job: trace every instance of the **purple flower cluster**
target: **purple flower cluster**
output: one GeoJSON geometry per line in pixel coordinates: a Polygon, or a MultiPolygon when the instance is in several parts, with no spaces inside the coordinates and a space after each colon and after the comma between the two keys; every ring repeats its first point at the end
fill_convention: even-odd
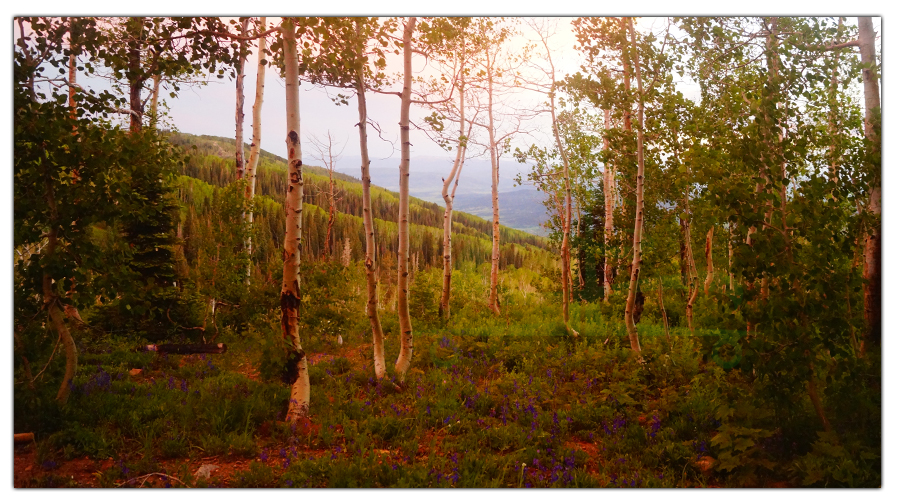
{"type": "Polygon", "coordinates": [[[111,388],[111,383],[112,379],[109,373],[105,371],[99,364],[97,367],[97,372],[86,382],[80,386],[77,387],[77,391],[84,395],[88,395],[93,392],[98,391],[102,391],[109,392],[111,388]]]}
{"type": "Polygon", "coordinates": [[[607,435],[612,435],[616,433],[621,429],[625,427],[626,423],[624,416],[616,416],[612,423],[612,427],[611,429],[606,421],[602,422],[602,427],[604,431],[607,435]]]}

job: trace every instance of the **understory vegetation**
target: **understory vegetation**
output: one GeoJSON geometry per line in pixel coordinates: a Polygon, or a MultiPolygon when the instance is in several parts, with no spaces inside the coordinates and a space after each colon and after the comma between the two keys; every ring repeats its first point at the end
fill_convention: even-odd
{"type": "MultiPolygon", "coordinates": [[[[774,401],[767,387],[778,382],[754,378],[737,330],[671,328],[668,342],[662,326],[652,322],[651,308],[638,327],[644,346],[640,360],[630,351],[623,324],[607,315],[616,305],[588,304],[573,307],[573,325],[582,335],[573,340],[558,319],[558,306],[537,294],[524,297],[508,289],[503,298],[507,317],[495,318],[482,306],[480,277],[475,284],[476,296],[456,295],[458,315],[445,327],[429,321],[428,293],[421,293],[412,314],[417,333],[416,354],[404,388],[398,391],[392,381],[376,382],[371,371],[371,348],[365,315],[352,313],[364,299],[359,266],[307,266],[306,282],[328,283],[305,300],[302,333],[311,359],[312,417],[306,424],[284,423],[289,388],[284,384],[286,348],[277,334],[280,314],[274,302],[247,321],[241,333],[226,325],[217,340],[227,343],[227,353],[184,356],[139,351],[149,341],[138,333],[111,337],[86,327],[79,332],[82,368],[74,381],[70,403],[61,408],[52,401],[53,381],[63,374],[62,360],[52,363],[34,389],[16,386],[15,431],[37,433],[36,465],[42,472],[34,485],[76,485],[54,472],[68,460],[85,456],[107,466],[97,474],[98,486],[139,485],[134,479],[161,472],[170,486],[307,487],[492,487],[877,486],[880,482],[880,388],[874,383],[880,370],[876,362],[827,359],[827,391],[821,395],[835,430],[825,433],[804,390],[774,401]],[[227,462],[244,459],[231,477],[194,478],[189,462],[227,462]],[[856,364],[857,379],[844,375],[847,362],[856,364]],[[347,308],[336,315],[329,304],[346,301],[347,308]],[[831,400],[852,401],[839,410],[828,404],[831,400]]],[[[397,356],[396,325],[386,320],[387,356],[397,356]]],[[[712,321],[716,305],[711,301],[699,306],[698,322],[712,321]]],[[[436,271],[419,274],[420,285],[436,271]]]]}

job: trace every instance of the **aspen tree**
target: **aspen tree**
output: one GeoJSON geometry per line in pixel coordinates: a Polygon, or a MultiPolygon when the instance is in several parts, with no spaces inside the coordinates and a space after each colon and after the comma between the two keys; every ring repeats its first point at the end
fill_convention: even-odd
{"type": "MultiPolygon", "coordinates": [[[[246,184],[244,196],[248,202],[252,202],[255,195],[257,176],[257,167],[259,162],[261,143],[261,116],[264,94],[266,66],[267,38],[261,35],[266,25],[266,17],[259,17],[257,23],[258,46],[257,51],[257,70],[254,103],[252,109],[252,136],[245,174],[246,184]]],[[[248,255],[252,255],[252,237],[249,231],[244,246],[248,255]]],[[[246,224],[252,227],[254,215],[252,209],[246,211],[244,215],[246,224]]],[[[248,263],[247,276],[249,280],[252,263],[248,263]]]]}
{"type": "Polygon", "coordinates": [[[709,293],[709,288],[714,278],[714,271],[712,251],[713,239],[714,225],[709,230],[706,237],[705,253],[707,264],[707,275],[704,284],[704,293],[707,297],[709,293]]]}
{"type": "Polygon", "coordinates": [[[489,154],[491,163],[492,235],[488,307],[495,315],[500,316],[499,298],[497,290],[499,275],[500,249],[499,165],[501,153],[500,149],[510,138],[519,132],[523,118],[521,112],[513,112],[516,125],[500,132],[501,121],[497,117],[501,102],[498,98],[506,89],[518,87],[521,83],[516,76],[524,58],[523,54],[513,55],[503,49],[503,45],[514,32],[510,27],[497,27],[497,20],[480,18],[477,25],[478,41],[481,47],[480,56],[475,62],[474,69],[480,76],[478,82],[472,82],[471,87],[477,87],[486,103],[481,110],[486,114],[486,121],[480,120],[472,122],[487,131],[487,141],[484,145],[489,154]]]}
{"type": "Polygon", "coordinates": [[[381,86],[388,80],[383,71],[386,65],[385,54],[391,38],[390,33],[397,24],[392,18],[382,22],[376,18],[323,18],[313,29],[312,34],[319,49],[308,54],[303,52],[304,78],[316,84],[348,89],[355,93],[359,120],[356,124],[359,133],[361,164],[362,208],[365,248],[364,263],[367,287],[366,313],[369,319],[372,333],[374,367],[376,378],[381,379],[386,374],[384,351],[384,337],[378,312],[379,308],[378,284],[379,280],[374,215],[372,207],[370,164],[368,145],[368,117],[366,93],[370,91],[381,92],[381,86]]]}
{"type": "MultiPolygon", "coordinates": [[[[378,311],[377,270],[374,220],[372,211],[370,163],[368,150],[367,133],[368,118],[365,91],[365,70],[366,60],[362,57],[358,57],[355,70],[356,74],[356,90],[359,121],[357,124],[359,133],[361,164],[361,175],[364,231],[365,235],[365,258],[364,262],[367,286],[367,295],[366,312],[369,319],[372,332],[373,346],[373,359],[376,378],[380,379],[384,377],[386,370],[384,351],[384,338],[378,311]]],[[[361,36],[361,25],[357,20],[356,28],[357,36],[361,36]]]]}
{"type": "MultiPolygon", "coordinates": [[[[604,184],[604,253],[605,253],[603,274],[604,302],[608,303],[612,290],[614,250],[613,244],[614,224],[614,212],[615,170],[614,166],[611,161],[605,161],[604,166],[604,172],[603,176],[604,184]]],[[[608,133],[611,127],[611,109],[604,109],[604,128],[607,133],[604,134],[603,145],[603,150],[609,152],[609,138],[608,133]]]]}
{"type": "Polygon", "coordinates": [[[416,17],[409,17],[405,23],[403,33],[403,89],[401,95],[400,122],[401,158],[400,167],[398,231],[399,236],[397,282],[398,296],[398,311],[400,331],[400,350],[395,368],[398,377],[402,382],[410,365],[413,353],[413,340],[408,301],[409,257],[409,168],[410,158],[409,113],[411,102],[412,72],[412,38],[417,21],[416,17]]]}
{"type": "Polygon", "coordinates": [[[310,388],[307,357],[300,343],[299,332],[298,311],[301,291],[300,287],[299,266],[302,247],[301,233],[303,198],[302,157],[300,140],[299,93],[299,80],[297,46],[294,21],[289,17],[282,18],[281,31],[284,48],[284,64],[286,95],[286,115],[287,133],[286,142],[288,153],[288,186],[285,203],[286,225],[283,249],[284,262],[281,291],[282,331],[283,337],[289,339],[294,351],[290,361],[293,365],[294,373],[287,415],[287,421],[294,422],[307,416],[309,410],[310,388]]]}
{"type": "Polygon", "coordinates": [[[459,86],[459,102],[457,110],[459,118],[459,135],[455,160],[448,176],[443,182],[441,195],[445,203],[442,246],[443,252],[442,258],[443,270],[442,290],[439,306],[439,315],[444,321],[449,320],[452,270],[452,226],[453,202],[464,162],[469,138],[471,135],[472,125],[471,121],[466,131],[466,119],[465,84],[466,64],[468,56],[465,37],[463,32],[458,51],[459,73],[460,77],[459,86]],[[452,183],[452,191],[449,189],[452,183]]]}
{"type": "MultiPolygon", "coordinates": [[[[641,350],[634,322],[633,314],[642,261],[642,252],[641,248],[642,238],[644,209],[643,205],[644,197],[643,189],[644,179],[644,155],[643,146],[644,136],[643,132],[644,124],[644,101],[639,54],[632,20],[628,18],[628,28],[631,38],[631,49],[634,59],[634,72],[637,84],[637,101],[638,105],[637,122],[637,162],[638,166],[636,181],[636,207],[635,226],[633,238],[633,253],[629,285],[625,311],[625,322],[632,350],[637,352],[641,350]]],[[[630,119],[626,113],[626,118],[630,119]]]]}
{"type": "Polygon", "coordinates": [[[570,246],[572,211],[572,205],[569,155],[563,144],[559,128],[559,120],[556,107],[556,94],[557,88],[555,67],[548,40],[551,36],[547,27],[532,22],[532,27],[538,36],[546,53],[545,60],[548,67],[539,69],[545,73],[548,82],[544,84],[533,85],[533,89],[547,96],[552,130],[555,144],[563,166],[564,206],[561,216],[561,226],[562,239],[560,249],[560,257],[563,299],[562,309],[563,319],[567,331],[577,338],[578,334],[569,324],[569,308],[571,301],[571,257],[570,246]]]}
{"type": "MultiPolygon", "coordinates": [[[[246,40],[241,39],[239,43],[239,50],[238,61],[236,65],[236,72],[235,85],[236,89],[235,108],[235,166],[236,180],[240,180],[244,178],[245,170],[243,133],[244,111],[244,70],[246,59],[246,40]]],[[[246,36],[249,20],[249,18],[245,18],[241,21],[240,28],[240,34],[242,37],[246,36]]]]}
{"type": "Polygon", "coordinates": [[[864,133],[868,143],[868,162],[873,172],[873,180],[869,189],[869,198],[867,208],[874,221],[865,242],[863,275],[866,281],[864,292],[864,308],[869,338],[878,346],[881,342],[881,225],[881,112],[878,69],[876,58],[874,29],[872,17],[858,17],[859,31],[859,48],[861,59],[864,90],[865,122],[864,133]]]}

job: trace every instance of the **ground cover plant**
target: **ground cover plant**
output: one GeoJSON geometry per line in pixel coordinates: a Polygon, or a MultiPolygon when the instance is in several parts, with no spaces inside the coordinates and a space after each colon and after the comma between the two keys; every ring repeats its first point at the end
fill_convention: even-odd
{"type": "MultiPolygon", "coordinates": [[[[554,314],[535,324],[497,322],[485,311],[482,318],[441,328],[420,330],[417,353],[402,391],[389,381],[376,381],[371,371],[371,346],[362,329],[341,329],[342,345],[331,330],[304,340],[311,352],[312,418],[300,424],[283,422],[289,390],[283,383],[284,361],[274,364],[272,352],[280,348],[263,318],[241,335],[224,331],[221,337],[230,347],[224,354],[178,356],[136,351],[146,338],[99,339],[83,347],[82,370],[73,383],[71,403],[59,408],[48,396],[51,384],[15,391],[16,431],[36,431],[30,474],[16,469],[18,486],[329,487],[515,487],[873,486],[879,483],[878,420],[855,421],[856,414],[833,414],[834,433],[821,432],[814,408],[798,393],[789,419],[778,419],[779,409],[755,389],[753,375],[744,371],[727,332],[672,327],[669,342],[658,324],[638,324],[644,348],[641,358],[632,355],[623,324],[606,319],[599,307],[586,306],[574,314],[581,338],[571,339],[554,314]],[[194,476],[203,463],[220,466],[208,478],[194,476]]],[[[869,390],[855,396],[861,404],[878,405],[878,392],[869,390]]],[[[522,314],[539,320],[550,308],[533,305],[522,314]]],[[[829,394],[849,389],[837,378],[829,394]]],[[[388,342],[388,357],[398,348],[388,342]]]]}

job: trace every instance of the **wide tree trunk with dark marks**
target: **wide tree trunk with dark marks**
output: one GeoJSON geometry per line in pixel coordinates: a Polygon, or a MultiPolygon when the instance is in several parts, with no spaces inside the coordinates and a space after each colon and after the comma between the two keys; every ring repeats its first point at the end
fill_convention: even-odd
{"type": "Polygon", "coordinates": [[[866,281],[864,292],[864,307],[869,339],[878,346],[881,342],[881,171],[881,116],[880,97],[875,48],[875,38],[872,17],[859,17],[859,47],[863,68],[862,73],[864,90],[865,122],[864,130],[868,145],[867,157],[873,172],[873,180],[870,188],[867,209],[874,222],[865,241],[864,260],[864,277],[866,281]]]}
{"type": "Polygon", "coordinates": [[[299,90],[298,62],[294,22],[289,18],[283,18],[281,27],[284,46],[286,101],[286,113],[288,161],[288,185],[285,202],[286,226],[283,249],[284,263],[280,303],[282,315],[281,325],[283,337],[290,340],[293,350],[290,361],[294,379],[292,385],[287,415],[287,420],[293,422],[306,416],[309,410],[310,390],[307,358],[300,344],[298,314],[300,299],[299,265],[302,245],[301,234],[303,193],[302,158],[300,142],[299,90]]]}

